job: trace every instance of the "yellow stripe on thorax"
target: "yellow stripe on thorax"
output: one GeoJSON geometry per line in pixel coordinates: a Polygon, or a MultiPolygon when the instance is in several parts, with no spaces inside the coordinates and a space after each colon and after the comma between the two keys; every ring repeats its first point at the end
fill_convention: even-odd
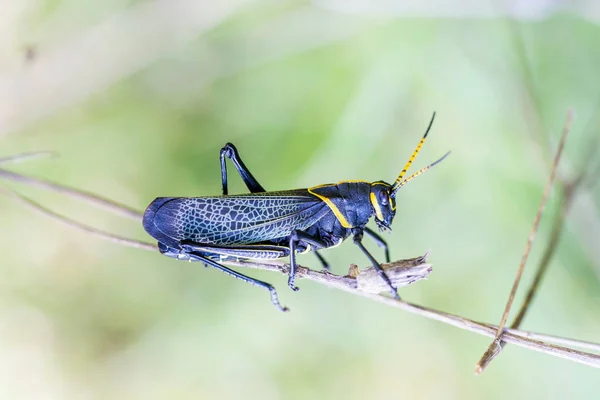
{"type": "Polygon", "coordinates": [[[383,216],[381,208],[374,193],[372,191],[370,194],[370,201],[373,206],[374,210],[375,210],[376,216],[380,221],[383,221],[383,216]]]}
{"type": "Polygon", "coordinates": [[[307,188],[308,192],[317,197],[326,203],[327,205],[332,211],[340,223],[344,228],[352,228],[352,226],[334,203],[330,199],[326,197],[313,192],[313,189],[315,189],[327,186],[336,186],[334,185],[327,184],[323,185],[319,185],[312,188],[307,188]]]}

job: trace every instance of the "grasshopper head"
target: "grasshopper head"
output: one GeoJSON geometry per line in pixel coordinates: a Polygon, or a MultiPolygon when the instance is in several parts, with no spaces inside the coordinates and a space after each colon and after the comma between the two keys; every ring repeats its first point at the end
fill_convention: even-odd
{"type": "Polygon", "coordinates": [[[395,197],[392,196],[392,185],[382,181],[371,183],[370,200],[375,216],[375,220],[380,230],[387,230],[391,229],[391,224],[395,215],[396,209],[395,197]]]}

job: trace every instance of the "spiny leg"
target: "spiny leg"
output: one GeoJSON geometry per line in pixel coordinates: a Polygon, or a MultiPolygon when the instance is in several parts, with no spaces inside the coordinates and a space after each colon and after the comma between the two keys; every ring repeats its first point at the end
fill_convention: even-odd
{"type": "Polygon", "coordinates": [[[284,307],[280,304],[276,290],[273,286],[268,283],[258,280],[237,272],[218,263],[204,256],[197,253],[191,252],[189,255],[191,260],[199,261],[205,264],[205,266],[210,266],[243,281],[262,288],[269,291],[272,303],[281,311],[286,312],[290,310],[286,307],[284,307]]]}
{"type": "Polygon", "coordinates": [[[186,240],[180,242],[181,249],[187,254],[192,253],[201,253],[224,257],[231,257],[235,259],[256,259],[260,260],[280,258],[289,256],[289,248],[285,246],[259,243],[253,244],[230,245],[225,246],[202,244],[186,240]]]}
{"type": "Polygon", "coordinates": [[[288,285],[294,292],[300,289],[294,285],[294,283],[296,272],[296,246],[298,242],[302,241],[311,245],[317,248],[325,248],[326,244],[313,236],[301,231],[295,230],[291,232],[289,240],[290,256],[290,268],[288,281],[288,285]]]}
{"type": "Polygon", "coordinates": [[[368,251],[362,243],[363,234],[363,230],[359,228],[355,228],[352,230],[353,236],[353,241],[363,252],[371,262],[378,274],[386,283],[389,286],[391,295],[397,300],[401,300],[399,296],[396,289],[387,275],[380,265],[375,259],[368,251]]]}
{"type": "Polygon", "coordinates": [[[371,239],[380,247],[384,249],[386,261],[386,263],[390,263],[390,259],[389,248],[387,242],[378,234],[366,226],[364,229],[364,233],[371,239]]]}
{"type": "Polygon", "coordinates": [[[220,156],[223,195],[227,195],[228,193],[227,174],[225,157],[229,158],[236,168],[242,179],[251,193],[265,192],[265,190],[257,181],[245,165],[242,160],[237,150],[233,144],[228,143],[221,149],[220,156]]]}
{"type": "Polygon", "coordinates": [[[326,260],[318,251],[314,251],[314,253],[321,263],[322,263],[323,269],[330,271],[330,266],[328,262],[326,260]]]}

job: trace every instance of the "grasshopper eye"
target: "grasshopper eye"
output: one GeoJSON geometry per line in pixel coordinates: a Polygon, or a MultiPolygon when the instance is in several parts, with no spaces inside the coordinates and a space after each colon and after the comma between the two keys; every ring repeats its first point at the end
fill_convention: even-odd
{"type": "Polygon", "coordinates": [[[389,203],[389,198],[387,194],[383,190],[379,195],[379,201],[382,206],[387,206],[389,203]]]}

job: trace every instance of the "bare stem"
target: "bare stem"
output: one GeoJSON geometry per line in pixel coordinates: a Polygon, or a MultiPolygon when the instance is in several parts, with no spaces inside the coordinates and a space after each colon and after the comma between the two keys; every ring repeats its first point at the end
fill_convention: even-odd
{"type": "Polygon", "coordinates": [[[111,234],[76,221],[61,215],[50,210],[10,189],[4,187],[0,187],[0,192],[1,192],[13,198],[29,208],[32,209],[57,221],[73,227],[77,229],[91,234],[112,242],[130,247],[154,251],[157,251],[157,246],[152,244],[132,239],[111,234]]]}
{"type": "MultiPolygon", "coordinates": [[[[98,206],[112,212],[129,218],[138,221],[142,219],[142,213],[132,208],[122,204],[85,191],[76,189],[49,181],[31,177],[3,169],[0,169],[0,177],[14,182],[27,184],[59,193],[68,195],[70,197],[82,200],[90,204],[98,206]]],[[[24,159],[23,155],[19,155],[20,160],[24,159]]],[[[5,161],[10,158],[4,158],[5,161]]]]}
{"type": "Polygon", "coordinates": [[[8,156],[0,158],[0,164],[14,163],[26,161],[33,159],[47,157],[55,157],[59,155],[55,152],[49,151],[35,151],[33,152],[29,152],[8,156]]]}
{"type": "Polygon", "coordinates": [[[477,364],[475,370],[476,374],[482,373],[490,362],[499,354],[503,346],[501,338],[508,317],[520,282],[524,271],[527,260],[533,244],[546,203],[556,176],[557,167],[561,157],[567,137],[571,127],[572,119],[572,110],[568,111],[561,137],[552,165],[551,171],[531,230],[525,248],[515,279],[493,342],[490,345],[477,364]]]}
{"type": "Polygon", "coordinates": [[[568,208],[567,199],[562,199],[559,211],[555,218],[551,234],[539,264],[533,281],[529,288],[522,305],[519,310],[511,326],[513,328],[518,328],[522,322],[531,303],[539,287],[557,247],[562,231],[564,224],[564,219],[568,208]]]}
{"type": "MultiPolygon", "coordinates": [[[[586,175],[586,169],[584,164],[584,169],[574,181],[562,186],[562,196],[559,207],[559,210],[554,219],[553,225],[550,237],[538,266],[536,273],[523,302],[510,328],[519,328],[524,319],[526,313],[534,298],[551,261],[558,246],[564,225],[565,220],[578,188],[582,185],[586,175]]],[[[591,161],[590,157],[587,162],[591,161]]]]}

